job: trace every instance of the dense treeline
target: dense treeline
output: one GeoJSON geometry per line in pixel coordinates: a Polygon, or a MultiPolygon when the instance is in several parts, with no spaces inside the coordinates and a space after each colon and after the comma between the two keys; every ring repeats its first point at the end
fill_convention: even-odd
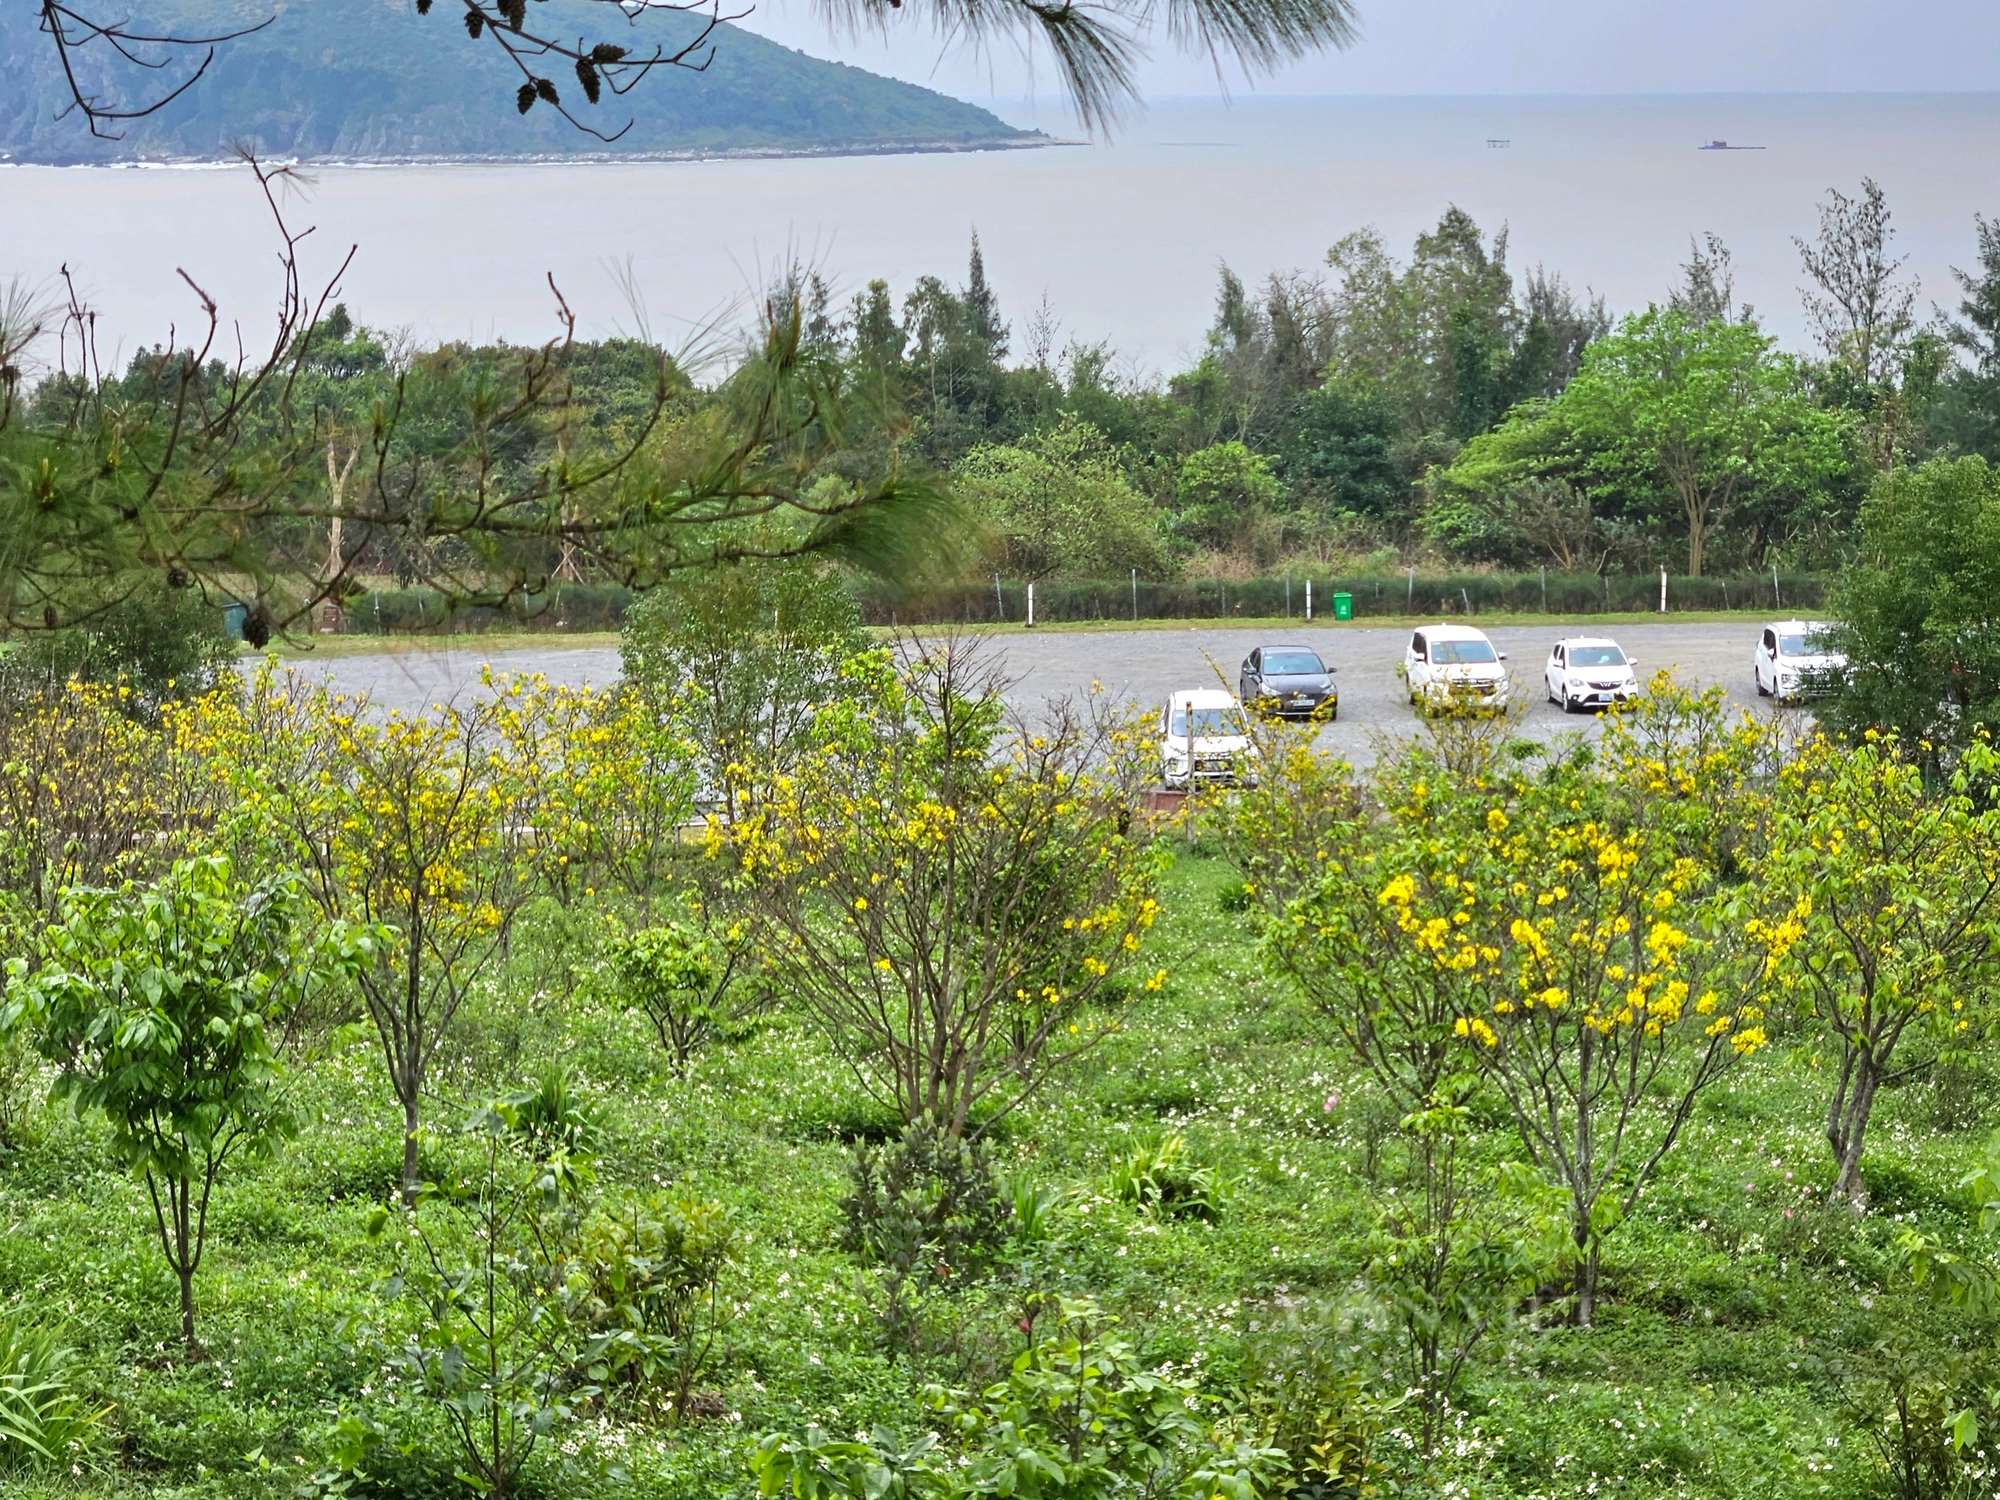
{"type": "Polygon", "coordinates": [[[2000,454],[2000,231],[1977,219],[1977,253],[1956,312],[1919,327],[1880,189],[1866,182],[1858,199],[1829,193],[1816,238],[1800,241],[1816,348],[1786,352],[1734,298],[1729,252],[1713,235],[1692,245],[1680,279],[1653,307],[1619,316],[1553,269],[1511,270],[1505,230],[1490,237],[1455,207],[1401,259],[1372,231],[1354,232],[1329,249],[1323,271],[1272,273],[1254,291],[1225,267],[1205,348],[1195,365],[1158,381],[1127,375],[1113,347],[1063,341],[1050,309],[1003,319],[976,244],[963,287],[924,277],[900,301],[879,281],[842,309],[811,283],[812,328],[857,372],[909,410],[919,448],[956,479],[995,533],[990,563],[1011,577],[1241,576],[1278,571],[1285,560],[1342,565],[1369,558],[1619,573],[1666,567],[1676,574],[1834,568],[1852,552],[1860,503],[1876,476],[1932,457],[2000,454]]]}
{"type": "Polygon", "coordinates": [[[1734,298],[1728,250],[1710,236],[1658,304],[1619,316],[1554,270],[1510,268],[1507,242],[1453,207],[1402,257],[1367,230],[1342,238],[1319,271],[1271,274],[1254,291],[1226,267],[1201,358],[1163,380],[1133,375],[1111,346],[1066,341],[1051,309],[1004,315],[975,240],[963,285],[926,275],[900,297],[880,280],[842,304],[818,276],[796,270],[767,297],[763,331],[714,377],[639,340],[414,349],[292,291],[287,336],[265,367],[229,366],[200,350],[143,350],[122,372],[27,375],[29,309],[13,298],[0,335],[10,366],[0,437],[14,457],[0,491],[23,535],[7,561],[12,624],[86,617],[144,577],[190,579],[283,628],[367,592],[428,586],[448,603],[539,607],[554,588],[641,588],[710,554],[831,548],[911,580],[919,542],[930,580],[1240,580],[1301,572],[1362,577],[1415,563],[1428,572],[1723,575],[1836,572],[1859,553],[1862,499],[1881,478],[1934,458],[2000,455],[2000,229],[1981,219],[1958,310],[1919,327],[1881,192],[1869,182],[1856,199],[1830,193],[1816,239],[1800,241],[1816,348],[1786,352],[1734,298]]]}

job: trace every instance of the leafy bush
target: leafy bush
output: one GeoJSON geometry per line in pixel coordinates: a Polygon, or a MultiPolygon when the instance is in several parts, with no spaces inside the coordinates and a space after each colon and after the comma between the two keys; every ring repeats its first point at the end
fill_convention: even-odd
{"type": "Polygon", "coordinates": [[[1175,1497],[1179,1500],[1245,1500],[1276,1491],[1288,1466],[1284,1452],[1252,1439],[1248,1423],[1202,1392],[1198,1381],[1149,1361],[1093,1303],[1079,1300],[1063,1304],[1059,1328],[1018,1356],[1006,1378],[975,1394],[931,1386],[923,1398],[934,1432],[908,1446],[883,1429],[843,1442],[812,1426],[802,1434],[772,1433],[762,1439],[751,1461],[763,1497],[789,1493],[819,1500],[878,1500],[891,1493],[917,1500],[974,1500],[979,1497],[1117,1495],[1175,1497]]]}
{"type": "Polygon", "coordinates": [[[695,1052],[715,1039],[736,1035],[762,997],[738,976],[747,956],[742,927],[733,927],[719,937],[684,921],[615,936],[605,954],[622,999],[645,1016],[677,1074],[684,1076],[695,1052]]]}
{"type": "Polygon", "coordinates": [[[1373,1367],[1377,1341],[1361,1307],[1291,1301],[1272,1309],[1277,1314],[1252,1341],[1247,1352],[1244,1382],[1260,1441],[1285,1454],[1292,1479],[1291,1500],[1331,1500],[1377,1493],[1390,1465],[1389,1428],[1409,1398],[1383,1389],[1373,1367]]]}
{"type": "Polygon", "coordinates": [[[659,1195],[602,1209],[585,1225],[575,1263],[585,1323],[600,1342],[604,1378],[624,1382],[650,1405],[654,1388],[665,1387],[668,1414],[676,1424],[686,1419],[696,1384],[711,1369],[717,1341],[732,1313],[720,1287],[738,1249],[739,1237],[732,1212],[717,1201],[659,1195]]]}
{"type": "Polygon", "coordinates": [[[842,1204],[841,1248],[883,1269],[885,1301],[878,1311],[884,1345],[892,1352],[914,1349],[920,1332],[917,1301],[926,1292],[983,1270],[1004,1239],[1011,1205],[1003,1196],[984,1144],[953,1137],[927,1118],[907,1127],[898,1143],[877,1148],[860,1147],[851,1160],[851,1189],[842,1204]]]}

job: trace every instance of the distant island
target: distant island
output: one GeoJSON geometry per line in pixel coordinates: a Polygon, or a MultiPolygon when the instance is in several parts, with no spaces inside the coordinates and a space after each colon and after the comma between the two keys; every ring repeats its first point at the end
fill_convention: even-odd
{"type": "MultiPolygon", "coordinates": [[[[443,6],[420,18],[410,0],[171,0],[144,8],[147,28],[184,34],[218,33],[276,14],[271,26],[220,47],[207,76],[156,115],[128,122],[119,141],[94,140],[79,119],[57,118],[67,98],[53,51],[37,30],[34,6],[0,4],[0,161],[45,164],[187,163],[231,159],[239,142],[270,158],[324,161],[516,160],[561,157],[638,158],[996,149],[1049,143],[1041,133],[1017,130],[985,110],[934,91],[819,59],[726,24],[713,32],[714,62],[704,71],[659,67],[623,97],[590,107],[565,71],[555,81],[575,93],[575,113],[609,133],[631,120],[631,128],[610,144],[576,130],[550,109],[515,110],[518,76],[490,44],[474,43],[443,6]]],[[[658,12],[628,31],[611,8],[550,0],[536,9],[536,23],[556,32],[671,49],[700,30],[699,15],[658,12]]],[[[117,77],[85,81],[131,97],[160,82],[126,67],[117,77]]]]}

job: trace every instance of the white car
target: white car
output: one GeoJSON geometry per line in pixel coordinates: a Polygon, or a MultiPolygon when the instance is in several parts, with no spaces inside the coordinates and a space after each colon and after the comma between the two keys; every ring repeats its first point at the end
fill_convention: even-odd
{"type": "Polygon", "coordinates": [[[1847,663],[1844,655],[1825,646],[1826,622],[1793,619],[1765,626],[1753,655],[1753,669],[1758,695],[1790,700],[1827,692],[1847,663]]]}
{"type": "Polygon", "coordinates": [[[1171,788],[1187,788],[1192,783],[1255,784],[1258,753],[1250,737],[1244,712],[1234,696],[1222,689],[1181,690],[1171,694],[1162,715],[1161,772],[1163,784],[1171,788]]]}
{"type": "Polygon", "coordinates": [[[1469,706],[1498,709],[1507,706],[1511,685],[1505,665],[1505,653],[1497,652],[1486,636],[1474,627],[1442,624],[1415,630],[1405,652],[1404,673],[1412,704],[1457,700],[1469,706]]]}
{"type": "Polygon", "coordinates": [[[1558,641],[1552,649],[1544,672],[1548,699],[1570,713],[1613,706],[1637,697],[1639,690],[1635,672],[1636,660],[1627,656],[1615,642],[1607,638],[1579,637],[1558,641]]]}

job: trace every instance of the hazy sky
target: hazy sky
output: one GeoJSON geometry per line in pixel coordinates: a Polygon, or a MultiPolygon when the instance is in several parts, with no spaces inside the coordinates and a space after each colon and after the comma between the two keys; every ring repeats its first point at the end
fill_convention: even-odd
{"type": "MultiPolygon", "coordinates": [[[[1987,0],[1516,0],[1361,0],[1362,41],[1350,51],[1309,59],[1255,85],[1258,91],[1297,94],[1350,93],[1825,91],[1982,91],[2000,88],[2000,7],[1987,0]]],[[[1046,61],[1033,68],[1006,44],[984,58],[957,49],[942,57],[935,37],[913,25],[893,38],[833,39],[809,0],[757,0],[756,12],[741,24],[802,49],[966,96],[1013,98],[1053,91],[1046,61]]],[[[1162,45],[1144,68],[1144,87],[1153,96],[1213,94],[1218,84],[1208,63],[1175,56],[1162,45]]]]}

